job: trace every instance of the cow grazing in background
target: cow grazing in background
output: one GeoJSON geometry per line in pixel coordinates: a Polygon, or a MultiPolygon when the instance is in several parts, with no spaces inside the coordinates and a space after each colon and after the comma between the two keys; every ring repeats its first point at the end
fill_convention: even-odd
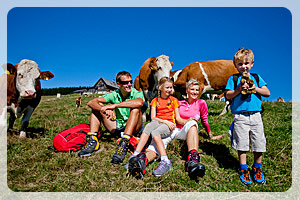
{"type": "MultiPolygon", "coordinates": [[[[37,63],[31,60],[23,59],[19,64],[15,65],[10,64],[6,64],[7,70],[7,87],[7,110],[10,114],[9,119],[9,125],[8,130],[12,129],[14,124],[15,120],[23,115],[21,122],[20,137],[26,137],[26,129],[29,124],[29,120],[33,112],[38,105],[41,99],[41,86],[40,79],[47,80],[53,78],[54,76],[51,72],[47,71],[40,71],[38,67],[37,63]]],[[[4,79],[5,74],[1,78],[1,83],[4,79]]]]}
{"type": "Polygon", "coordinates": [[[82,97],[77,97],[76,100],[76,106],[77,108],[81,107],[82,101],[82,97]]]}
{"type": "Polygon", "coordinates": [[[285,100],[281,97],[280,96],[277,100],[277,102],[285,102],[285,100]]]}
{"type": "MultiPolygon", "coordinates": [[[[208,91],[215,91],[224,90],[226,86],[229,76],[238,72],[234,65],[232,60],[217,60],[215,61],[209,61],[195,62],[190,64],[183,69],[180,73],[175,83],[175,90],[180,92],[181,94],[185,94],[186,86],[186,82],[192,78],[196,79],[200,82],[200,86],[199,97],[204,93],[208,91]]],[[[221,114],[225,114],[228,109],[229,102],[227,100],[226,105],[221,114]]]]}

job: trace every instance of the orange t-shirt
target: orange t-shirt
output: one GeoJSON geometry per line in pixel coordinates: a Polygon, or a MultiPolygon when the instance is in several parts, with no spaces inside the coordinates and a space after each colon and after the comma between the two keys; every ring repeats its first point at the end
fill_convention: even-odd
{"type": "Polygon", "coordinates": [[[169,101],[169,98],[165,99],[164,99],[160,97],[159,100],[159,106],[157,106],[157,97],[152,100],[150,104],[150,106],[156,107],[156,117],[162,119],[167,120],[171,122],[176,124],[175,117],[175,108],[178,108],[179,106],[178,100],[174,97],[170,96],[171,101],[170,105],[168,105],[169,101]]]}

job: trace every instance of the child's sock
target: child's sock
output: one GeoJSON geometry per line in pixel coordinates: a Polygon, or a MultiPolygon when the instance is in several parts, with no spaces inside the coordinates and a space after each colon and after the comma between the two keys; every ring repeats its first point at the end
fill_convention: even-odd
{"type": "Polygon", "coordinates": [[[247,164],[240,164],[240,169],[243,170],[248,170],[247,164]]]}
{"type": "Polygon", "coordinates": [[[163,160],[169,163],[170,163],[170,160],[169,160],[167,155],[162,155],[161,158],[161,160],[163,160]]]}
{"type": "Polygon", "coordinates": [[[129,159],[131,159],[133,157],[138,156],[136,155],[140,154],[140,152],[135,150],[133,154],[131,155],[129,159]]]}
{"type": "Polygon", "coordinates": [[[254,162],[253,166],[256,167],[261,168],[261,163],[258,163],[254,162]]]}

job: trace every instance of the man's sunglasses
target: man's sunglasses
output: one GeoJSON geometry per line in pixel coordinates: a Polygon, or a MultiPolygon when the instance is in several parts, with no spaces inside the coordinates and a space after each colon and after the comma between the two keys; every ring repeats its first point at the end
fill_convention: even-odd
{"type": "Polygon", "coordinates": [[[125,85],[129,83],[133,84],[131,83],[134,81],[130,80],[128,81],[119,81],[120,84],[125,85]]]}

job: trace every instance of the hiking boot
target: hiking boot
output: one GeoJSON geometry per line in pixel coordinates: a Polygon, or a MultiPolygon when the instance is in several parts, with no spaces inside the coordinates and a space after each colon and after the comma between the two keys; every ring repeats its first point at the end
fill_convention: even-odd
{"type": "Polygon", "coordinates": [[[136,156],[132,157],[129,161],[128,169],[130,174],[135,177],[139,179],[142,179],[144,176],[146,167],[148,163],[147,158],[145,154],[146,153],[141,153],[136,156]]]}
{"type": "Polygon", "coordinates": [[[111,163],[117,164],[121,164],[123,161],[127,152],[129,145],[129,139],[126,138],[122,138],[118,145],[115,153],[112,158],[111,163]]]}
{"type": "Polygon", "coordinates": [[[188,173],[188,175],[192,178],[196,178],[197,176],[201,176],[201,177],[205,175],[205,166],[202,164],[198,162],[200,162],[200,158],[199,153],[195,152],[191,153],[190,154],[189,159],[186,163],[186,169],[188,173]]]}
{"type": "Polygon", "coordinates": [[[92,133],[88,133],[87,140],[87,144],[84,149],[79,152],[78,155],[80,157],[86,157],[90,156],[94,153],[96,153],[100,151],[100,143],[98,142],[98,138],[94,135],[92,133]]]}
{"type": "Polygon", "coordinates": [[[256,182],[260,184],[266,184],[265,178],[264,177],[263,172],[261,168],[252,166],[252,172],[251,170],[254,179],[255,181],[256,182]]]}
{"type": "Polygon", "coordinates": [[[169,171],[172,170],[172,165],[170,161],[169,163],[163,160],[161,160],[157,169],[154,170],[152,174],[157,177],[159,177],[163,175],[169,171]]]}
{"type": "Polygon", "coordinates": [[[251,178],[250,175],[250,171],[248,170],[240,170],[239,173],[241,182],[246,185],[248,185],[252,184],[251,178]]]}

